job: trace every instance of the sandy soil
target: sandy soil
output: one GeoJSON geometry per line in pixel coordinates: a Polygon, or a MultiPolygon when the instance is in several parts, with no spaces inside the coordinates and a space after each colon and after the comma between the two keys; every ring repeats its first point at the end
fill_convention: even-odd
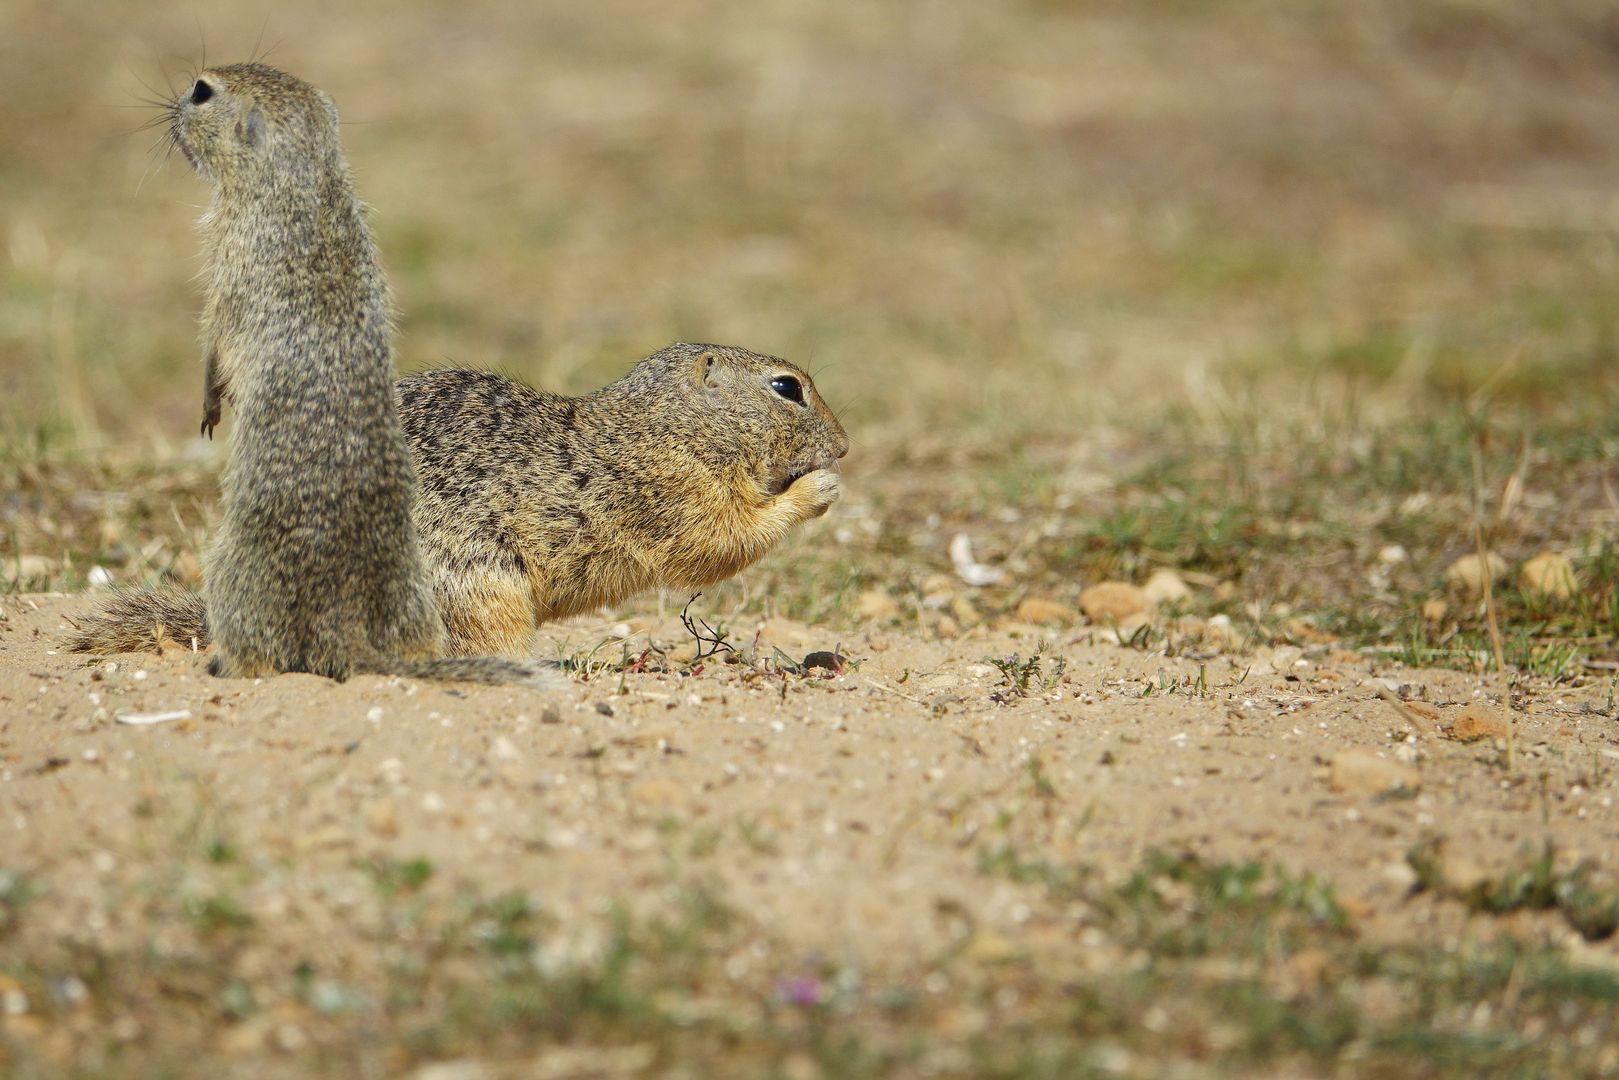
{"type": "MultiPolygon", "coordinates": [[[[1084,633],[1009,627],[978,638],[931,644],[882,629],[836,634],[777,622],[759,628],[760,656],[841,647],[859,665],[841,675],[780,676],[740,663],[707,663],[698,675],[609,673],[554,693],[361,677],[342,685],[298,674],[262,681],[214,680],[188,651],[93,660],[60,652],[58,644],[91,597],[39,595],[0,600],[0,863],[45,885],[51,901],[29,917],[27,932],[138,943],[149,930],[114,901],[131,889],[178,887],[161,879],[172,848],[200,831],[227,837],[248,861],[286,869],[259,877],[242,899],[271,942],[325,940],[338,951],[367,910],[353,868],[369,855],[431,859],[439,880],[527,890],[585,941],[613,901],[649,911],[671,901],[673,884],[701,876],[790,950],[903,964],[933,956],[969,935],[975,947],[1082,962],[1084,941],[1050,911],[1033,912],[1025,886],[980,870],[982,853],[1007,844],[1020,855],[1124,875],[1150,846],[1273,861],[1330,878],[1360,931],[1375,938],[1435,940],[1467,929],[1460,904],[1407,899],[1413,877],[1402,856],[1420,838],[1442,837],[1454,867],[1499,868],[1551,838],[1563,857],[1612,864],[1619,810],[1587,789],[1619,756],[1619,735],[1598,688],[1521,696],[1518,769],[1505,771],[1497,745],[1417,736],[1377,688],[1394,686],[1439,726],[1493,689],[1483,677],[1407,669],[1331,648],[1180,660],[1083,640],[1084,633]],[[1042,635],[1069,664],[1051,692],[1008,697],[986,655],[1027,654],[1042,635]],[[1386,777],[1332,779],[1354,749],[1418,770],[1419,791],[1378,795],[1386,777]],[[186,716],[142,726],[128,718],[183,711],[186,716]],[[1186,693],[1203,669],[1207,696],[1186,693]]],[[[627,624],[574,622],[551,633],[562,655],[628,629],[631,656],[651,639],[676,649],[692,647],[675,619],[627,624]]],[[[1614,944],[1578,948],[1614,960],[1614,944]]],[[[617,641],[595,656],[618,661],[617,641]]]]}

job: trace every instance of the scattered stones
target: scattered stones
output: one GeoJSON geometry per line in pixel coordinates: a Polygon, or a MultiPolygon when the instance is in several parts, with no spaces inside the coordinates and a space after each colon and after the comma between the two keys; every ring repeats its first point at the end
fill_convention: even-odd
{"type": "Polygon", "coordinates": [[[1303,651],[1300,647],[1283,645],[1263,652],[1256,659],[1250,670],[1251,674],[1263,676],[1268,674],[1285,677],[1295,674],[1295,670],[1303,656],[1303,651]]]}
{"type": "Polygon", "coordinates": [[[1409,894],[1417,888],[1420,879],[1408,860],[1402,858],[1393,860],[1383,866],[1380,877],[1402,894],[1409,894]]]}
{"type": "Polygon", "coordinates": [[[1135,640],[1137,636],[1151,621],[1147,612],[1139,612],[1105,627],[1101,635],[1101,639],[1110,643],[1122,645],[1135,640]]]}
{"type": "Polygon", "coordinates": [[[392,798],[382,798],[371,802],[366,806],[364,811],[367,824],[371,831],[379,837],[390,838],[397,836],[399,829],[397,805],[392,798]]]}
{"type": "Polygon", "coordinates": [[[1487,881],[1490,875],[1487,869],[1476,860],[1467,856],[1446,852],[1441,857],[1440,876],[1447,890],[1460,894],[1465,894],[1487,881]]]}
{"type": "Polygon", "coordinates": [[[1445,736],[1456,741],[1469,742],[1493,738],[1507,738],[1510,734],[1510,728],[1495,708],[1484,703],[1475,701],[1467,705],[1450,724],[1441,730],[1445,736]]]}
{"type": "Polygon", "coordinates": [[[897,618],[900,613],[900,606],[885,590],[872,588],[862,591],[856,600],[856,611],[859,617],[878,621],[887,621],[897,618]]]}
{"type": "Polygon", "coordinates": [[[1077,613],[1068,606],[1048,599],[1037,597],[1027,597],[1019,603],[1015,611],[1015,618],[1021,622],[1040,624],[1045,623],[1070,624],[1077,620],[1077,613]]]}
{"type": "Polygon", "coordinates": [[[1087,588],[1080,594],[1080,607],[1085,616],[1093,622],[1112,622],[1121,623],[1133,616],[1145,614],[1151,610],[1152,601],[1142,589],[1130,583],[1118,581],[1105,581],[1087,588]]]}
{"type": "Polygon", "coordinates": [[[1332,758],[1329,770],[1329,783],[1333,789],[1340,792],[1377,795],[1396,790],[1414,791],[1420,788],[1422,783],[1421,773],[1416,768],[1382,756],[1372,750],[1361,748],[1352,748],[1340,752],[1332,758]]]}
{"type": "Polygon", "coordinates": [[[115,718],[117,723],[134,726],[149,726],[177,720],[183,720],[191,717],[191,709],[180,709],[153,713],[118,713],[115,718]]]}
{"type": "Polygon", "coordinates": [[[923,606],[932,609],[943,608],[956,593],[956,584],[950,577],[940,574],[933,574],[925,578],[920,584],[923,606]]]}
{"type": "Polygon", "coordinates": [[[1004,574],[1001,570],[976,561],[973,554],[970,537],[965,533],[958,533],[953,538],[949,547],[949,555],[957,574],[966,584],[976,587],[994,584],[1000,581],[1004,574]]]}
{"type": "Polygon", "coordinates": [[[1339,640],[1337,635],[1319,628],[1307,617],[1297,616],[1287,620],[1285,628],[1291,637],[1306,644],[1315,646],[1336,644],[1339,640]]]}
{"type": "Polygon", "coordinates": [[[1449,605],[1446,600],[1438,598],[1431,598],[1423,602],[1421,609],[1421,616],[1425,622],[1435,624],[1442,623],[1449,613],[1449,605]]]}
{"type": "Polygon", "coordinates": [[[802,667],[807,670],[820,669],[828,671],[835,675],[843,675],[847,670],[847,658],[838,652],[823,650],[809,652],[802,660],[802,667]]]}
{"type": "Polygon", "coordinates": [[[1159,569],[1150,576],[1142,588],[1143,592],[1152,603],[1159,605],[1185,601],[1192,597],[1192,590],[1178,573],[1170,569],[1159,569]]]}
{"type": "Polygon", "coordinates": [[[1445,573],[1447,584],[1450,588],[1464,595],[1474,596],[1483,594],[1487,575],[1489,582],[1499,581],[1507,575],[1509,567],[1503,558],[1490,551],[1484,561],[1475,553],[1462,556],[1452,563],[1445,573]]]}
{"type": "Polygon", "coordinates": [[[1543,599],[1554,600],[1566,600],[1572,596],[1576,588],[1576,584],[1573,566],[1567,557],[1553,552],[1543,552],[1528,560],[1520,570],[1519,585],[1524,593],[1543,599]]]}
{"type": "Polygon", "coordinates": [[[1242,636],[1232,623],[1229,615],[1221,613],[1210,617],[1205,625],[1204,632],[1205,639],[1212,647],[1228,649],[1234,648],[1241,642],[1242,636]]]}

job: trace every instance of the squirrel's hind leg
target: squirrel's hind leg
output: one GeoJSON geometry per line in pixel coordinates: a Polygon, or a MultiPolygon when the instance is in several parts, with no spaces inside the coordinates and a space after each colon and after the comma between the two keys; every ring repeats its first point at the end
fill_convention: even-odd
{"type": "Polygon", "coordinates": [[[528,579],[516,573],[481,567],[462,570],[452,575],[441,572],[435,576],[436,593],[447,634],[447,656],[498,655],[496,656],[532,656],[534,634],[538,623],[533,592],[528,579]]]}

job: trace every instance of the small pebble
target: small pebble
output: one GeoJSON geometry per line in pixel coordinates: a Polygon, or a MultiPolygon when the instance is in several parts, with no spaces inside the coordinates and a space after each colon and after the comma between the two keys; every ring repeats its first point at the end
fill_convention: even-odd
{"type": "Polygon", "coordinates": [[[1483,702],[1475,701],[1467,705],[1449,725],[1441,730],[1445,736],[1456,741],[1469,742],[1493,738],[1507,738],[1510,734],[1510,728],[1502,717],[1498,708],[1483,702]]]}
{"type": "Polygon", "coordinates": [[[1141,590],[1153,604],[1168,604],[1188,600],[1192,594],[1192,590],[1178,573],[1170,569],[1159,569],[1150,576],[1141,590]]]}
{"type": "Polygon", "coordinates": [[[874,588],[862,591],[856,601],[856,612],[861,618],[877,621],[887,621],[898,617],[900,613],[900,606],[886,591],[874,588]]]}
{"type": "Polygon", "coordinates": [[[833,651],[818,650],[809,653],[803,658],[802,667],[806,669],[823,669],[838,675],[843,674],[847,667],[847,658],[841,654],[833,651]]]}
{"type": "Polygon", "coordinates": [[[1421,787],[1423,777],[1415,767],[1384,757],[1369,749],[1352,748],[1340,752],[1333,757],[1329,769],[1329,783],[1333,789],[1342,792],[1368,794],[1380,794],[1395,790],[1415,791],[1421,787]]]}
{"type": "Polygon", "coordinates": [[[1519,579],[1520,588],[1526,593],[1543,599],[1558,600],[1567,600],[1575,593],[1576,581],[1572,563],[1563,555],[1552,552],[1543,552],[1528,560],[1520,570],[1519,579]]]}
{"type": "Polygon", "coordinates": [[[1486,581],[1485,567],[1488,566],[1488,578],[1492,583],[1501,580],[1508,572],[1508,567],[1504,559],[1490,551],[1487,560],[1481,560],[1477,554],[1467,554],[1455,560],[1445,572],[1447,584],[1452,589],[1465,595],[1482,595],[1486,581]]]}
{"type": "Polygon", "coordinates": [[[1064,625],[1076,622],[1077,614],[1071,607],[1046,598],[1036,597],[1028,597],[1019,603],[1015,611],[1015,617],[1018,621],[1037,624],[1052,623],[1064,625]]]}
{"type": "Polygon", "coordinates": [[[1152,602],[1143,590],[1131,583],[1119,581],[1105,581],[1086,588],[1079,597],[1081,611],[1093,622],[1122,622],[1130,617],[1145,614],[1151,609],[1152,602]]]}

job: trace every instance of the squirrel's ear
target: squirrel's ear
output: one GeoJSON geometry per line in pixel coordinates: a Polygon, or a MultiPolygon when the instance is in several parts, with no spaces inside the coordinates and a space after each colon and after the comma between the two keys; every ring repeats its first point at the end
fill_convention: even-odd
{"type": "Polygon", "coordinates": [[[265,120],[261,109],[255,102],[246,118],[238,121],[237,132],[239,139],[246,145],[257,150],[262,146],[265,140],[265,120]]]}
{"type": "Polygon", "coordinates": [[[694,362],[693,373],[694,380],[698,385],[711,388],[718,384],[714,371],[717,361],[715,356],[710,352],[705,351],[698,356],[694,362]]]}

